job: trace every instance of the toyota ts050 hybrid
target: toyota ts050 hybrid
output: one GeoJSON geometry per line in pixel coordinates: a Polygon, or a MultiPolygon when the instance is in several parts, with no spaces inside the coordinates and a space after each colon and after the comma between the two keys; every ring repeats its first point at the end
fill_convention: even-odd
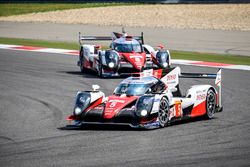
{"type": "Polygon", "coordinates": [[[160,49],[156,50],[152,47],[148,45],[144,44],[143,33],[141,33],[141,36],[131,36],[124,32],[123,29],[123,33],[119,33],[113,32],[110,37],[106,36],[82,36],[79,32],[79,38],[80,48],[78,65],[83,73],[86,69],[90,69],[98,73],[99,77],[104,77],[119,76],[125,74],[129,74],[142,71],[147,68],[155,68],[153,69],[162,68],[168,68],[170,65],[170,54],[168,50],[163,49],[163,45],[159,45],[160,49]],[[108,40],[112,41],[110,45],[110,49],[102,50],[100,45],[84,44],[82,42],[88,40],[108,40]]]}
{"type": "Polygon", "coordinates": [[[129,125],[130,127],[151,129],[155,128],[164,127],[168,124],[174,121],[201,116],[209,119],[214,117],[215,112],[222,110],[221,101],[221,70],[216,74],[180,73],[180,67],[165,70],[161,69],[144,71],[140,76],[132,76],[122,81],[115,89],[113,95],[106,97],[103,92],[98,90],[100,86],[96,85],[93,85],[93,90],[89,91],[79,91],[76,96],[76,101],[73,112],[74,113],[67,118],[71,125],[69,126],[81,126],[85,124],[104,124],[125,125],[129,125]],[[187,78],[216,78],[216,84],[218,87],[218,91],[212,85],[195,85],[190,88],[185,95],[181,95],[179,88],[179,76],[187,78]]]}

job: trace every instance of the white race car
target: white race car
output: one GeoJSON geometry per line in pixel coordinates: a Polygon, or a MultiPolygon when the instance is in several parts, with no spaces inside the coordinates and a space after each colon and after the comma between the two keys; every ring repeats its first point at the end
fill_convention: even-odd
{"type": "Polygon", "coordinates": [[[157,69],[162,68],[169,68],[171,64],[171,58],[170,54],[168,50],[164,50],[162,44],[159,49],[155,50],[154,48],[149,45],[144,44],[143,32],[140,36],[132,36],[128,35],[123,30],[123,33],[119,33],[113,32],[112,36],[108,37],[104,36],[83,36],[79,33],[80,52],[79,57],[78,65],[83,73],[86,69],[90,69],[96,72],[101,77],[119,76],[125,74],[125,75],[129,74],[143,71],[144,69],[151,68],[157,69]],[[110,45],[110,49],[102,50],[100,45],[86,44],[82,42],[88,40],[108,40],[112,41],[110,45]]]}
{"type": "Polygon", "coordinates": [[[216,111],[222,111],[221,98],[221,70],[216,74],[181,73],[179,67],[170,69],[146,70],[139,76],[130,77],[122,81],[115,89],[113,95],[106,97],[103,92],[98,90],[100,86],[94,85],[92,91],[81,91],[77,93],[73,114],[68,117],[68,120],[74,122],[73,126],[81,126],[85,124],[103,124],[124,125],[128,125],[134,128],[144,128],[149,129],[163,127],[174,121],[203,116],[206,118],[213,118],[216,111]],[[219,87],[218,91],[211,85],[195,85],[190,88],[185,95],[181,95],[179,89],[179,77],[194,78],[215,78],[215,84],[219,87]]]}

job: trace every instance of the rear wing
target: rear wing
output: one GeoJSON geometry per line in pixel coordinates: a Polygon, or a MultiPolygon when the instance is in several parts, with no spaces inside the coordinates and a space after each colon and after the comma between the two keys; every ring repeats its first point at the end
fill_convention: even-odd
{"type": "Polygon", "coordinates": [[[182,73],[180,67],[175,67],[173,68],[164,69],[152,70],[154,69],[149,70],[145,70],[143,71],[141,76],[153,76],[159,79],[167,85],[169,89],[173,88],[177,88],[179,85],[179,78],[198,78],[215,79],[215,84],[218,88],[218,95],[219,103],[219,107],[222,107],[222,84],[221,86],[222,78],[222,71],[220,68],[215,74],[211,73],[182,73]]]}
{"type": "MultiPolygon", "coordinates": [[[[82,32],[79,32],[79,44],[82,45],[83,43],[83,41],[111,41],[122,37],[126,37],[128,36],[124,31],[121,35],[121,33],[113,32],[111,36],[85,36],[80,33],[82,32]]],[[[144,40],[143,33],[142,31],[140,36],[130,36],[134,39],[137,40],[143,44],[144,44],[144,40]]]]}
{"type": "Polygon", "coordinates": [[[82,45],[83,43],[83,41],[107,41],[108,39],[108,41],[112,40],[112,37],[108,36],[84,36],[80,33],[82,32],[79,32],[79,44],[82,45]]]}
{"type": "Polygon", "coordinates": [[[216,74],[208,73],[180,73],[180,78],[202,78],[211,79],[215,79],[215,84],[218,88],[219,89],[218,91],[219,107],[222,107],[222,84],[221,86],[222,78],[222,69],[219,69],[216,74]]]}

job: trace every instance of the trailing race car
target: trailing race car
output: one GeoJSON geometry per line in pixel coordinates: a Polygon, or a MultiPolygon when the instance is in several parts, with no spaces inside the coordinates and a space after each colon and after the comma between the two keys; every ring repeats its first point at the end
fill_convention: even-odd
{"type": "Polygon", "coordinates": [[[103,92],[98,90],[100,86],[96,85],[93,85],[93,91],[81,91],[77,93],[75,107],[72,115],[67,118],[70,122],[74,121],[73,126],[81,126],[85,124],[103,124],[126,125],[136,128],[144,128],[148,129],[164,127],[173,121],[202,116],[211,119],[217,111],[222,111],[221,100],[221,70],[216,74],[214,74],[180,73],[180,67],[165,70],[161,69],[157,70],[149,70],[145,71],[139,76],[130,77],[122,81],[115,89],[113,95],[106,97],[103,92]],[[179,87],[179,76],[189,78],[216,78],[216,84],[219,88],[219,92],[212,85],[195,85],[190,88],[185,96],[180,94],[179,87]]]}
{"type": "Polygon", "coordinates": [[[161,44],[160,49],[156,50],[152,47],[148,45],[144,45],[143,33],[141,33],[141,36],[132,36],[128,35],[123,30],[123,33],[119,33],[113,32],[111,37],[101,36],[82,36],[79,32],[79,42],[81,46],[80,49],[78,65],[83,73],[86,69],[90,69],[98,73],[99,76],[102,77],[119,76],[125,74],[125,75],[130,74],[136,72],[140,72],[148,68],[155,68],[153,69],[162,68],[166,68],[170,67],[170,54],[168,50],[164,50],[161,44]],[[82,44],[86,40],[111,40],[110,49],[106,50],[101,50],[101,45],[82,44]]]}

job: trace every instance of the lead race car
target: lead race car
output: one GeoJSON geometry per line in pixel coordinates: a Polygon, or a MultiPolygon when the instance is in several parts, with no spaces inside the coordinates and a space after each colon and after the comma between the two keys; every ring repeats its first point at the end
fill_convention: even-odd
{"type": "Polygon", "coordinates": [[[217,111],[222,111],[221,98],[221,70],[216,74],[181,73],[179,67],[166,70],[161,69],[157,70],[149,70],[145,71],[138,76],[132,76],[122,81],[115,89],[113,95],[106,97],[103,92],[97,89],[101,88],[97,85],[93,85],[93,90],[89,91],[79,91],[76,96],[76,101],[73,112],[67,119],[72,124],[68,126],[75,126],[80,127],[86,124],[101,124],[124,125],[128,125],[134,128],[141,128],[150,129],[164,127],[174,121],[201,116],[211,119],[217,111]],[[179,77],[190,78],[216,78],[215,83],[219,88],[218,92],[212,85],[195,85],[188,89],[186,95],[181,95],[179,88],[179,77]]]}
{"type": "Polygon", "coordinates": [[[160,49],[155,50],[154,48],[149,45],[144,44],[143,32],[140,36],[134,36],[128,35],[123,29],[123,33],[119,33],[113,32],[110,37],[106,36],[84,36],[79,33],[79,38],[80,48],[78,65],[80,68],[81,72],[85,72],[86,69],[90,69],[98,73],[99,77],[107,77],[125,75],[130,74],[136,72],[140,72],[148,68],[155,68],[153,69],[162,68],[166,68],[170,67],[171,63],[171,59],[169,51],[164,49],[162,45],[160,45],[160,49]],[[104,40],[108,40],[112,41],[110,45],[110,49],[102,50],[100,45],[84,44],[83,45],[83,41],[91,41],[99,40],[98,41],[104,40]]]}

